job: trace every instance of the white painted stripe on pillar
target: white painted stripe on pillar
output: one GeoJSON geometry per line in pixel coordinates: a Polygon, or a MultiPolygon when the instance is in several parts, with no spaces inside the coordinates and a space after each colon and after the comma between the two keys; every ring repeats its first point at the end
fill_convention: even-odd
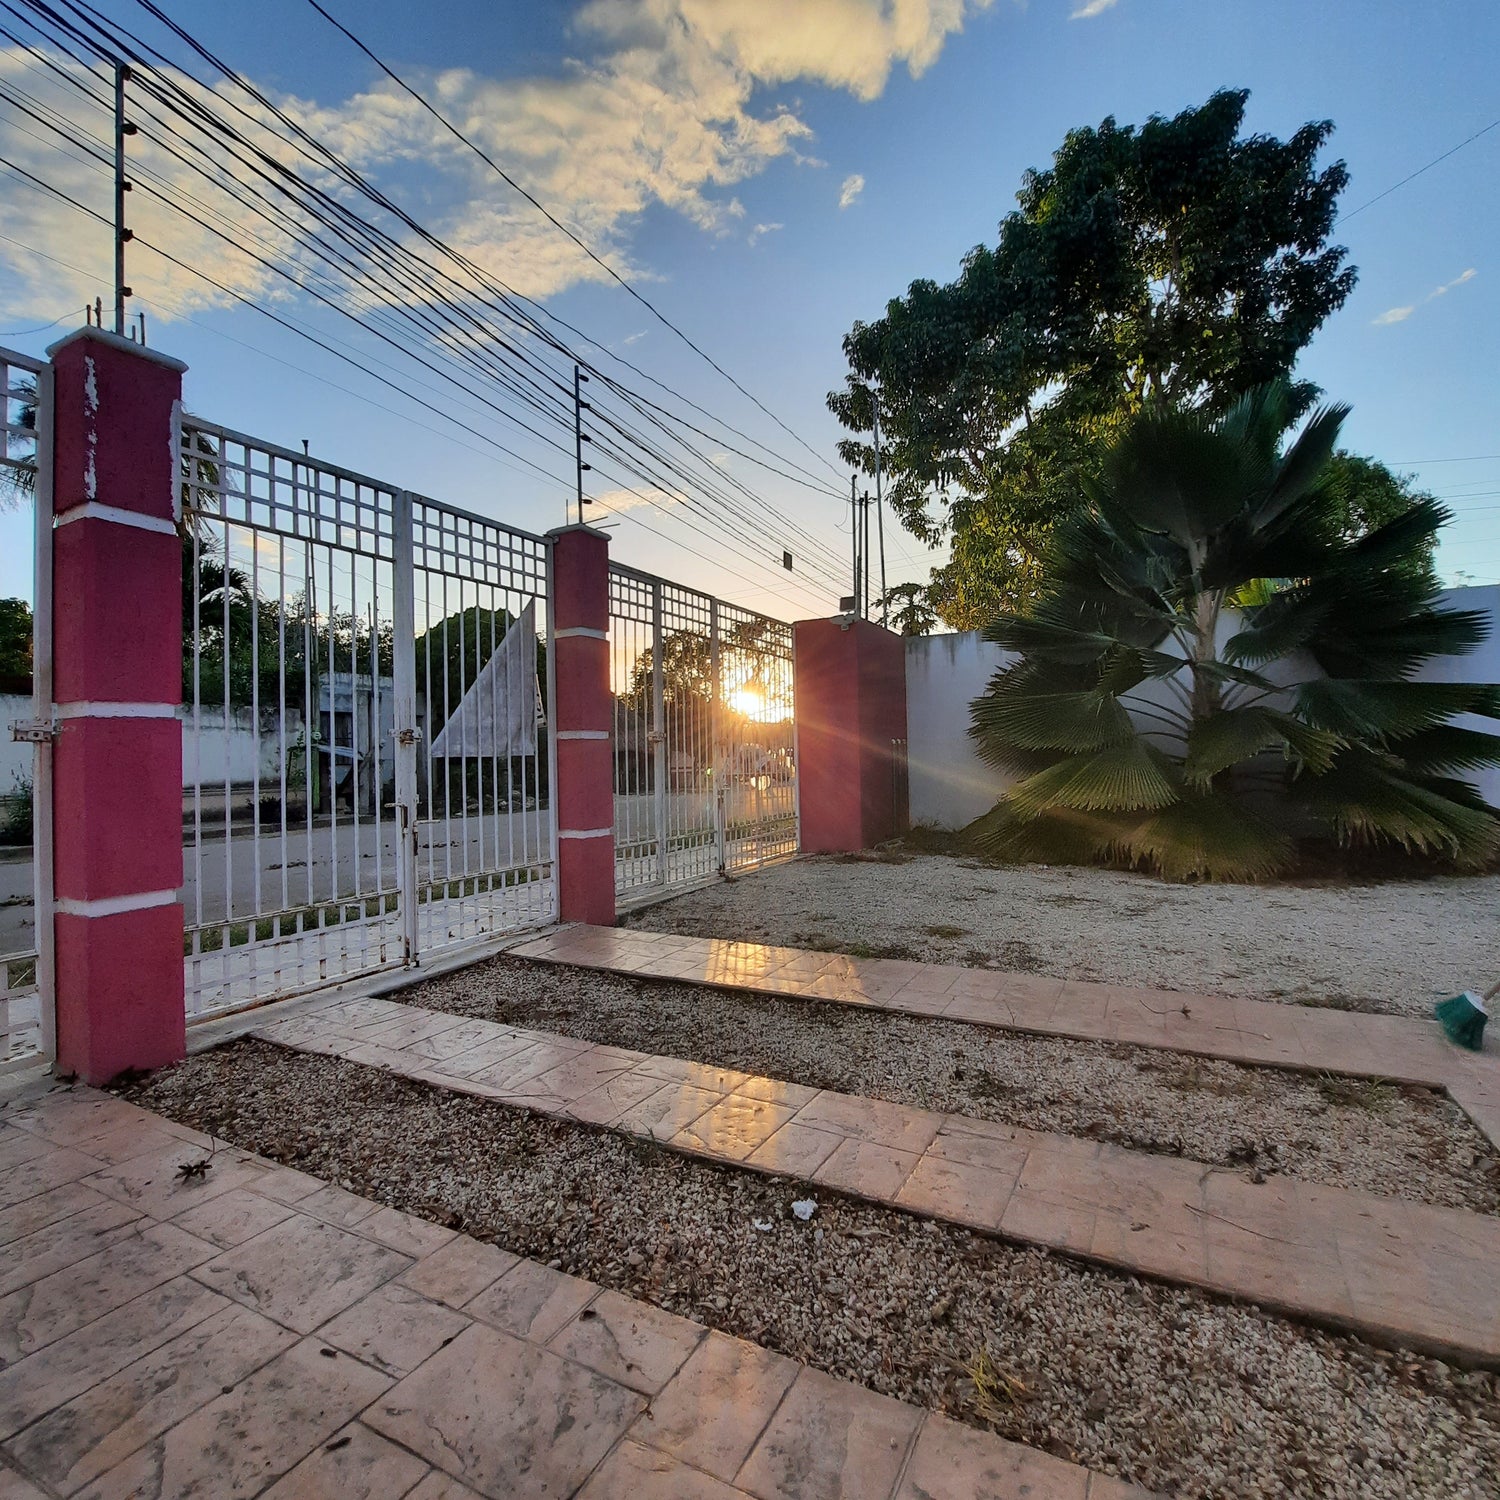
{"type": "Polygon", "coordinates": [[[575,731],[557,731],[556,736],[557,740],[594,740],[599,741],[611,739],[610,731],[592,730],[577,730],[575,731]]]}
{"type": "Polygon", "coordinates": [[[78,520],[90,518],[174,537],[178,536],[177,529],[172,522],[158,517],[143,515],[96,501],[88,501],[83,504],[69,509],[57,516],[54,529],[59,529],[78,520]]]}
{"type": "Polygon", "coordinates": [[[61,914],[89,918],[105,917],[175,904],[178,900],[178,891],[174,889],[91,900],[79,900],[58,897],[54,909],[61,914]]]}
{"type": "Polygon", "coordinates": [[[565,830],[559,829],[557,835],[559,839],[595,839],[605,837],[612,837],[614,830],[609,828],[590,830],[565,830]]]}
{"type": "Polygon", "coordinates": [[[606,631],[583,627],[571,627],[554,631],[554,639],[585,638],[603,640],[608,640],[608,635],[606,631]]]}
{"type": "Polygon", "coordinates": [[[141,703],[76,701],[54,705],[54,717],[61,719],[168,719],[180,717],[180,705],[165,703],[141,703]]]}

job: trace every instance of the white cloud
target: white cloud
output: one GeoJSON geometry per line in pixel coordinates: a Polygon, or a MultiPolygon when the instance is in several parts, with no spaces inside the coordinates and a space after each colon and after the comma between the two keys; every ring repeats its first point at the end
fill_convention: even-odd
{"type": "MultiPolygon", "coordinates": [[[[918,77],[969,17],[994,0],[654,0],[590,0],[575,15],[572,31],[580,53],[551,76],[493,79],[461,67],[411,78],[450,118],[622,275],[650,277],[630,253],[632,228],[644,210],[666,206],[711,235],[723,236],[748,215],[733,189],[778,160],[813,164],[804,149],[812,135],[797,106],[758,103],[757,90],[794,81],[818,83],[873,100],[897,65],[918,77]]],[[[382,80],[364,92],[333,102],[277,97],[277,103],[399,201],[418,203],[427,226],[520,293],[540,299],[607,274],[391,83],[382,80]]],[[[224,229],[231,244],[190,223],[139,189],[129,201],[133,229],[238,292],[262,300],[291,295],[291,285],[247,254],[253,248],[294,267],[299,263],[289,237],[211,189],[153,143],[149,127],[130,142],[142,190],[154,171],[224,229]]],[[[80,267],[69,272],[0,240],[0,316],[53,317],[107,292],[111,279],[109,234],[68,207],[2,175],[7,235],[80,267]]],[[[0,154],[102,212],[108,211],[109,181],[85,161],[59,154],[46,132],[8,114],[0,123],[0,154]]],[[[130,255],[130,278],[159,316],[227,304],[231,299],[138,245],[130,255]]],[[[103,143],[107,120],[59,82],[44,99],[82,134],[103,143]]],[[[0,48],[0,78],[39,95],[49,89],[17,48],[0,48]]],[[[261,148],[307,175],[279,125],[259,133],[261,148]]],[[[751,240],[771,230],[768,222],[749,230],[751,240]]]]}
{"type": "Polygon", "coordinates": [[[1477,276],[1477,269],[1470,267],[1450,281],[1435,288],[1418,304],[1393,307],[1372,320],[1374,326],[1387,326],[1405,321],[1415,313],[1419,307],[1445,295],[1450,291],[1469,282],[1477,276]]]}
{"type": "Polygon", "coordinates": [[[839,198],[839,208],[843,210],[848,208],[854,204],[863,192],[865,185],[865,177],[861,174],[855,173],[846,177],[841,186],[839,198]]]}
{"type": "Polygon", "coordinates": [[[621,342],[626,346],[630,346],[646,336],[646,330],[640,330],[625,337],[621,342]]]}
{"type": "Polygon", "coordinates": [[[747,243],[752,246],[756,244],[758,240],[768,234],[784,229],[785,225],[779,222],[772,222],[768,223],[759,223],[753,226],[747,237],[747,243]]]}
{"type": "Polygon", "coordinates": [[[1077,20],[1091,19],[1102,14],[1116,5],[1119,0],[1088,0],[1071,12],[1070,19],[1077,20]]]}

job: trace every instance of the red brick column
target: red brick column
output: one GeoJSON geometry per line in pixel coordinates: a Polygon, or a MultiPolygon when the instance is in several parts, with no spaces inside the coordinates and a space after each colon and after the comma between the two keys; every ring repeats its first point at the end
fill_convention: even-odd
{"type": "Polygon", "coordinates": [[[57,1071],[100,1084],[127,1068],[151,1069],[184,1057],[185,1041],[182,885],[181,565],[174,431],[185,365],[99,329],[87,328],[51,347],[55,384],[53,626],[56,736],[53,777],[57,1071]]]}
{"type": "Polygon", "coordinates": [[[605,925],[615,922],[615,871],[613,821],[613,754],[608,632],[608,536],[581,524],[553,531],[553,638],[555,699],[550,716],[555,751],[558,842],[556,863],[560,920],[605,925]]]}
{"type": "Polygon", "coordinates": [[[836,618],[796,622],[794,629],[794,682],[800,821],[802,853],[851,852],[876,845],[900,832],[896,819],[896,764],[893,741],[907,739],[904,643],[900,637],[869,621],[836,618]]]}

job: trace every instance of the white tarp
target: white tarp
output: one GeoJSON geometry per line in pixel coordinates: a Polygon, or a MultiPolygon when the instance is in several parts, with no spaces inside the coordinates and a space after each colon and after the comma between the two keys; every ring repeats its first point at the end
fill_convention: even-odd
{"type": "Polygon", "coordinates": [[[434,739],[431,754],[436,758],[504,758],[534,755],[537,750],[537,724],[540,701],[536,667],[535,601],[528,603],[465,692],[448,721],[434,739]]]}

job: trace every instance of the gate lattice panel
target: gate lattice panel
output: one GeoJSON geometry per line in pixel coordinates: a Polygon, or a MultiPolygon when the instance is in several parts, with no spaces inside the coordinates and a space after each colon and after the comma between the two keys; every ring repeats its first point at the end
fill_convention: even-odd
{"type": "Polygon", "coordinates": [[[736,870],[751,868],[796,853],[797,837],[791,626],[664,580],[615,565],[609,570],[617,892],[625,902],[736,870]]]}
{"type": "Polygon", "coordinates": [[[186,988],[189,1017],[309,989],[404,962],[436,948],[549,921],[553,913],[550,812],[538,728],[537,662],[545,657],[547,550],[541,540],[195,418],[184,418],[180,442],[183,521],[186,988]],[[519,755],[504,754],[491,721],[507,695],[527,688],[519,755]],[[528,663],[529,677],[501,680],[494,669],[501,650],[528,663]],[[512,625],[531,633],[525,652],[504,645],[512,625]]]}

